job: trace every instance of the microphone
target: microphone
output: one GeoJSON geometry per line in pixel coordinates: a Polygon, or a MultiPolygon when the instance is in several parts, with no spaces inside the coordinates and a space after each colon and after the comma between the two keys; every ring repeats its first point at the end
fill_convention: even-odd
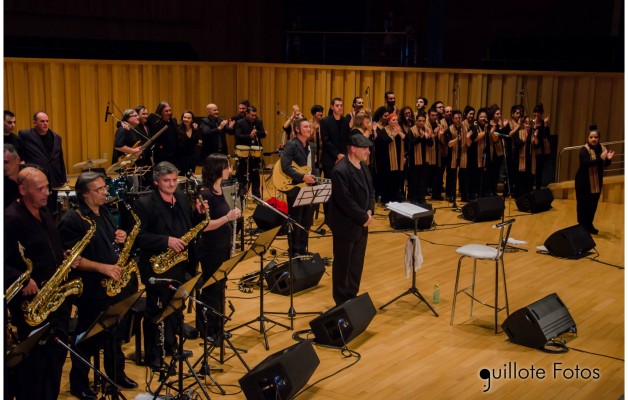
{"type": "Polygon", "coordinates": [[[180,283],[178,280],[165,278],[160,278],[150,277],[149,280],[149,284],[154,285],[160,283],[180,283]]]}
{"type": "Polygon", "coordinates": [[[311,231],[322,236],[324,236],[326,234],[326,230],[321,228],[317,229],[315,229],[311,231]]]}
{"type": "Polygon", "coordinates": [[[369,95],[370,87],[371,86],[367,86],[366,91],[365,89],[365,94],[368,95],[369,95]]]}
{"type": "Polygon", "coordinates": [[[493,134],[497,137],[502,138],[509,138],[509,135],[503,134],[499,132],[495,131],[493,134]]]}
{"type": "Polygon", "coordinates": [[[107,104],[106,109],[104,122],[107,122],[109,114],[110,114],[109,109],[110,105],[108,101],[107,104]]]}

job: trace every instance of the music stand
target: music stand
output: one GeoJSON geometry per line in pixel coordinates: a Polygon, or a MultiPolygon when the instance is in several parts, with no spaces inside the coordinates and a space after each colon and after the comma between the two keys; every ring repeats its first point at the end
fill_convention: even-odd
{"type": "MultiPolygon", "coordinates": [[[[434,215],[434,210],[428,210],[410,203],[393,203],[385,204],[388,209],[413,220],[414,234],[418,239],[417,228],[418,219],[428,216],[434,215]]],[[[424,302],[437,318],[439,315],[419,291],[416,286],[416,271],[414,263],[414,255],[412,258],[412,286],[404,292],[396,297],[392,300],[380,307],[380,310],[382,310],[399,299],[407,295],[412,294],[416,296],[420,301],[424,302]]],[[[417,246],[415,242],[413,246],[417,246]]]]}
{"type": "MultiPolygon", "coordinates": [[[[225,315],[224,312],[220,312],[204,304],[203,305],[203,316],[206,322],[206,312],[210,311],[221,318],[220,335],[212,341],[210,348],[207,347],[207,337],[206,324],[203,330],[203,355],[192,365],[195,367],[202,361],[203,363],[201,369],[202,373],[211,377],[211,370],[207,361],[207,355],[216,347],[216,343],[220,341],[220,357],[219,361],[222,365],[226,360],[224,359],[225,349],[224,342],[226,341],[229,347],[233,350],[234,354],[230,358],[236,355],[249,372],[250,369],[238,351],[247,352],[246,350],[236,348],[229,339],[224,329],[226,322],[231,320],[230,316],[225,315]]],[[[216,272],[202,285],[201,290],[213,284],[226,280],[231,272],[239,263],[256,255],[253,252],[247,251],[238,254],[223,262],[216,272]]],[[[225,288],[223,284],[222,289],[222,296],[225,300],[225,288]]]]}
{"type": "MultiPolygon", "coordinates": [[[[287,220],[288,234],[288,275],[290,304],[289,309],[286,313],[282,312],[269,312],[272,314],[287,314],[290,320],[290,329],[294,330],[294,319],[297,314],[309,315],[316,314],[322,314],[322,312],[296,312],[294,305],[294,293],[293,289],[294,283],[293,267],[292,266],[293,253],[292,233],[295,225],[300,229],[310,232],[311,230],[305,228],[289,216],[281,213],[283,217],[287,220]]],[[[332,188],[331,184],[323,184],[314,186],[306,186],[302,188],[297,195],[292,207],[307,206],[312,206],[316,204],[325,203],[330,199],[332,188]]]]}
{"type": "MultiPolygon", "coordinates": [[[[205,388],[188,360],[189,354],[184,352],[183,348],[184,338],[184,330],[182,319],[179,323],[179,332],[178,351],[172,358],[165,376],[162,380],[154,395],[153,399],[157,399],[164,385],[176,390],[178,394],[176,398],[183,399],[189,398],[184,392],[195,384],[198,384],[206,398],[210,398],[205,388]],[[191,373],[196,381],[184,389],[183,384],[184,377],[183,372],[183,363],[186,363],[191,373]],[[177,361],[179,365],[177,384],[176,389],[172,383],[167,382],[168,378],[173,374],[177,361]]],[[[185,308],[185,300],[189,298],[191,292],[202,275],[199,274],[182,284],[176,289],[170,285],[169,287],[176,291],[174,295],[163,312],[151,321],[156,324],[162,321],[173,313],[185,308]]]]}
{"type": "MultiPolygon", "coordinates": [[[[260,288],[260,312],[258,317],[248,322],[239,325],[227,331],[229,333],[242,327],[246,326],[263,334],[266,351],[269,350],[267,331],[265,324],[267,322],[283,327],[289,330],[292,329],[285,325],[267,318],[264,312],[264,290],[263,286],[264,272],[264,255],[274,240],[282,226],[278,226],[259,234],[255,241],[246,253],[251,252],[255,255],[259,255],[260,259],[260,271],[258,283],[260,288]],[[249,326],[252,324],[259,321],[260,327],[259,329],[249,326]]],[[[256,197],[252,196],[254,199],[258,199],[256,197]]],[[[269,204],[268,206],[272,208],[269,204]]]]}
{"type": "MultiPolygon", "coordinates": [[[[96,335],[102,332],[110,332],[110,340],[115,340],[116,331],[120,322],[145,291],[145,289],[139,291],[116,303],[111,305],[106,309],[102,311],[98,317],[85,332],[77,335],[75,344],[78,348],[79,344],[96,335]]],[[[105,381],[101,379],[100,382],[96,381],[95,384],[96,387],[101,386],[103,395],[107,389],[105,381]]],[[[117,381],[117,363],[114,363],[113,381],[117,381]]],[[[94,357],[100,357],[98,351],[94,357]]]]}
{"type": "Polygon", "coordinates": [[[50,328],[50,323],[47,323],[44,325],[28,337],[28,338],[21,342],[7,354],[5,361],[5,365],[9,368],[14,368],[27,358],[32,350],[39,342],[42,338],[48,331],[50,328]]]}

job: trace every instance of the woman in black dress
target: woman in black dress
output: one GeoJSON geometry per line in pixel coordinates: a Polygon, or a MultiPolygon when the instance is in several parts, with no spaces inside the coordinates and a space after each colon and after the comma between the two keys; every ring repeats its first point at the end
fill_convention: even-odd
{"type": "Polygon", "coordinates": [[[575,179],[575,186],[577,205],[577,222],[592,234],[597,234],[598,230],[593,226],[593,222],[600,196],[603,183],[603,169],[609,165],[614,155],[614,150],[607,150],[606,147],[599,143],[599,132],[596,125],[590,125],[587,143],[581,149],[579,153],[579,167],[575,179]]]}
{"type": "Polygon", "coordinates": [[[181,122],[178,126],[178,136],[176,160],[176,164],[180,175],[185,175],[190,171],[193,173],[196,167],[196,158],[195,151],[201,137],[201,133],[196,123],[194,123],[194,115],[192,111],[186,110],[182,115],[181,122]]]}
{"type": "MultiPolygon", "coordinates": [[[[233,231],[232,222],[239,218],[241,213],[239,209],[235,208],[231,210],[224,196],[221,185],[223,180],[228,178],[231,172],[229,161],[227,156],[221,153],[213,153],[206,158],[202,172],[202,187],[199,194],[208,203],[211,220],[203,232],[198,242],[198,254],[201,264],[203,281],[207,281],[217,270],[223,262],[230,258],[232,245],[233,231]]],[[[224,286],[226,282],[224,279],[203,289],[199,299],[203,302],[224,314],[224,286]]],[[[208,311],[207,316],[207,326],[206,335],[214,339],[222,330],[222,319],[208,311]]],[[[197,311],[197,328],[203,333],[203,317],[200,307],[197,311]]]]}

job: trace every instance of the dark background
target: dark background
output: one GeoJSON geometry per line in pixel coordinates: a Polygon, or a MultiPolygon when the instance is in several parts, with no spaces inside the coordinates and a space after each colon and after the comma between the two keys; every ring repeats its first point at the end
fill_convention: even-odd
{"type": "Polygon", "coordinates": [[[624,71],[624,3],[620,0],[579,1],[569,0],[527,0],[523,2],[489,0],[476,2],[455,0],[382,1],[378,0],[345,2],[324,0],[316,1],[293,1],[153,0],[120,1],[72,0],[51,1],[31,0],[4,0],[5,56],[14,57],[189,61],[220,61],[399,66],[528,70],[600,71],[624,71]],[[369,34],[342,34],[338,32],[373,32],[369,34]],[[322,35],[302,31],[335,32],[322,35]],[[385,31],[402,33],[386,35],[385,31]]]}

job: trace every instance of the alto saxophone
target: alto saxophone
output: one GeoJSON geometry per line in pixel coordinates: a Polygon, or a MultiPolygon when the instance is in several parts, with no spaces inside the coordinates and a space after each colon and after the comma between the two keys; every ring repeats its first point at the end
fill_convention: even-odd
{"type": "Polygon", "coordinates": [[[129,260],[134,242],[139,232],[141,222],[137,216],[127,204],[127,208],[135,220],[135,225],[127,237],[116,264],[121,270],[121,274],[118,280],[111,278],[106,278],[102,280],[102,286],[106,288],[106,292],[108,296],[113,297],[120,293],[123,288],[126,287],[130,280],[133,273],[138,271],[138,266],[136,260],[134,259],[129,260]]]}
{"type": "Polygon", "coordinates": [[[27,267],[27,270],[22,274],[19,277],[15,282],[13,282],[7,290],[5,296],[6,303],[8,303],[18,294],[25,284],[29,281],[32,270],[33,265],[31,260],[25,257],[24,252],[24,248],[18,240],[18,248],[21,256],[23,260],[27,267]]]}
{"type": "MultiPolygon", "coordinates": [[[[162,274],[164,273],[179,263],[188,259],[188,248],[178,253],[169,247],[165,252],[152,256],[150,259],[153,271],[158,274],[162,274]]],[[[207,226],[210,221],[209,209],[205,208],[205,219],[195,226],[181,237],[181,240],[188,244],[207,226]]],[[[198,197],[202,205],[203,203],[202,196],[198,195],[198,197]]]]}
{"type": "Polygon", "coordinates": [[[89,219],[77,212],[79,216],[89,223],[90,227],[82,239],[73,246],[68,257],[65,258],[53,275],[44,285],[31,302],[27,301],[21,306],[24,312],[25,320],[30,326],[36,326],[40,324],[47,318],[49,314],[57,310],[69,295],[81,295],[83,287],[82,280],[77,279],[64,283],[68,276],[71,269],[72,264],[85,248],[96,231],[96,225],[89,219]]]}

